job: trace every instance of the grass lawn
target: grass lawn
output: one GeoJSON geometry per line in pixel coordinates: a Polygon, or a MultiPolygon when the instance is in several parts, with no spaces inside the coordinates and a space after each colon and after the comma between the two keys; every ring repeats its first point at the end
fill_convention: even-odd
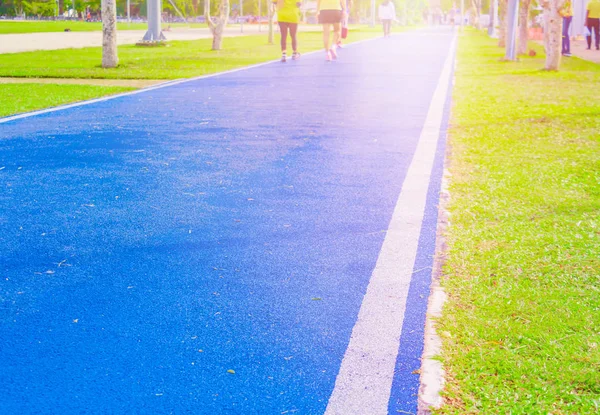
{"type": "MultiPolygon", "coordinates": [[[[170,79],[187,78],[236,68],[276,59],[280,56],[279,43],[279,34],[275,35],[275,44],[271,45],[267,44],[267,35],[250,36],[225,38],[222,51],[211,51],[211,39],[202,39],[194,41],[171,41],[167,47],[148,48],[131,45],[119,46],[120,67],[113,69],[104,69],[100,68],[101,58],[101,48],[68,49],[49,51],[40,51],[1,55],[0,64],[0,77],[98,78],[123,79],[170,79]]],[[[322,38],[319,32],[304,32],[299,34],[300,51],[305,52],[321,48],[322,38]]],[[[351,42],[380,36],[379,30],[359,29],[350,29],[347,41],[351,42]]]]}
{"type": "Polygon", "coordinates": [[[35,84],[0,84],[0,95],[2,98],[0,101],[0,117],[6,116],[18,113],[37,110],[58,105],[80,101],[131,90],[135,88],[110,87],[79,85],[35,84]]]}
{"type": "Polygon", "coordinates": [[[498,62],[504,54],[493,39],[474,31],[466,31],[460,39],[450,134],[451,212],[448,240],[449,248],[443,283],[449,296],[439,328],[444,342],[443,362],[447,371],[446,405],[435,414],[600,414],[600,100],[599,96],[600,66],[574,58],[564,59],[559,73],[542,72],[544,57],[526,57],[515,63],[498,62]]]}
{"type": "MultiPolygon", "coordinates": [[[[0,34],[34,33],[49,32],[62,32],[68,27],[72,32],[89,31],[102,31],[102,24],[98,22],[70,21],[0,21],[0,34]]],[[[117,23],[118,30],[146,30],[148,27],[147,23],[117,23]]],[[[169,24],[164,24],[163,27],[171,26],[174,27],[184,27],[205,28],[207,24],[193,24],[171,23],[169,24]]]]}

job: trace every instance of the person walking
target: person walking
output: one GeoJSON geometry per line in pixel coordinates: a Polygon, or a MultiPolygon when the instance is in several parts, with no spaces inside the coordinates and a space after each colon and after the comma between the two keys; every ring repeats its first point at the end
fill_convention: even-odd
{"type": "Polygon", "coordinates": [[[337,58],[336,46],[341,36],[341,25],[342,19],[346,11],[346,2],[338,0],[317,0],[317,8],[318,20],[323,28],[323,42],[326,54],[326,61],[331,61],[337,58]],[[331,29],[333,26],[333,39],[331,39],[331,29]]]}
{"type": "Polygon", "coordinates": [[[384,0],[380,5],[378,10],[378,14],[383,26],[384,37],[390,36],[391,32],[391,26],[392,20],[396,20],[396,16],[395,7],[392,1],[388,0],[384,0]]]}
{"type": "Polygon", "coordinates": [[[281,49],[282,53],[281,62],[287,62],[287,36],[289,31],[291,39],[292,51],[293,49],[292,59],[295,60],[299,59],[300,55],[298,51],[298,45],[297,36],[298,24],[300,20],[300,8],[301,4],[296,0],[277,0],[277,17],[281,38],[281,49]]]}
{"type": "Polygon", "coordinates": [[[352,1],[350,0],[340,0],[346,3],[346,7],[345,12],[342,17],[341,37],[338,41],[337,46],[338,49],[343,47],[342,43],[342,39],[345,39],[347,35],[348,31],[348,27],[349,21],[350,11],[352,7],[352,1]]]}
{"type": "Polygon", "coordinates": [[[592,39],[591,40],[592,33],[595,37],[595,46],[598,51],[600,48],[600,7],[600,0],[592,0],[587,4],[586,15],[586,26],[590,34],[587,37],[587,50],[591,49],[592,39]]]}
{"type": "Polygon", "coordinates": [[[571,56],[570,47],[570,39],[569,30],[573,15],[573,8],[571,0],[566,0],[560,13],[563,18],[562,46],[562,55],[569,57],[571,56]]]}

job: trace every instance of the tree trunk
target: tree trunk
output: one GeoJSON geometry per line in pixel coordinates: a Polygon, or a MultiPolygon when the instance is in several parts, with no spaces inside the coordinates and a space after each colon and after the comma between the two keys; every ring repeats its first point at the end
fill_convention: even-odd
{"type": "Polygon", "coordinates": [[[274,23],[275,7],[275,3],[274,3],[269,0],[270,2],[268,9],[268,43],[273,45],[274,41],[274,23]]]}
{"type": "Polygon", "coordinates": [[[205,18],[213,36],[212,46],[212,50],[222,50],[223,31],[226,26],[229,16],[230,8],[229,0],[220,0],[219,11],[219,20],[215,23],[212,19],[210,15],[210,0],[205,0],[205,18]]]}
{"type": "Polygon", "coordinates": [[[499,18],[499,32],[498,47],[506,47],[506,39],[508,20],[508,0],[498,0],[499,18]]]}
{"type": "Polygon", "coordinates": [[[102,57],[102,68],[115,68],[118,64],[117,41],[116,14],[116,0],[102,0],[102,30],[103,34],[102,57]]]}
{"type": "Polygon", "coordinates": [[[550,1],[543,3],[544,9],[544,20],[545,24],[544,31],[544,44],[546,55],[545,69],[555,71],[559,69],[561,59],[562,33],[562,17],[559,13],[559,11],[563,6],[565,0],[550,0],[550,1]]]}
{"type": "Polygon", "coordinates": [[[529,12],[531,0],[520,0],[519,11],[519,25],[518,44],[517,55],[523,55],[528,53],[528,41],[529,19],[529,12]]]}
{"type": "Polygon", "coordinates": [[[481,12],[481,0],[471,0],[471,3],[472,9],[475,13],[474,12],[473,20],[471,23],[471,25],[475,26],[477,30],[481,30],[480,18],[481,12]]]}
{"type": "Polygon", "coordinates": [[[489,17],[488,31],[488,35],[492,36],[495,35],[495,26],[497,22],[495,22],[495,17],[494,19],[495,14],[494,7],[495,7],[494,2],[495,4],[494,0],[490,1],[489,13],[490,19],[489,17]]]}

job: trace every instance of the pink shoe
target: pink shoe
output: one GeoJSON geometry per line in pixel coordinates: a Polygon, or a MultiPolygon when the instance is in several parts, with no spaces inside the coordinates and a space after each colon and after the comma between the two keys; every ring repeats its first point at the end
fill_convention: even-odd
{"type": "Polygon", "coordinates": [[[332,58],[331,51],[326,51],[326,61],[330,62],[331,60],[332,62],[332,58]]]}
{"type": "Polygon", "coordinates": [[[344,48],[343,47],[341,40],[340,42],[338,42],[336,46],[337,46],[338,49],[344,48]]]}
{"type": "Polygon", "coordinates": [[[337,54],[335,50],[335,47],[333,47],[330,49],[330,53],[333,60],[337,60],[337,54]]]}

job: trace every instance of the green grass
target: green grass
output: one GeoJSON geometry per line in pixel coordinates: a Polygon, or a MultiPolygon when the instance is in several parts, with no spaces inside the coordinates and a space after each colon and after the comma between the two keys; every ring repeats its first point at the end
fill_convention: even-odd
{"type": "Polygon", "coordinates": [[[92,86],[86,85],[25,84],[0,84],[0,95],[2,98],[0,101],[0,117],[56,106],[63,104],[90,99],[131,90],[134,88],[92,86]]]}
{"type": "MultiPolygon", "coordinates": [[[[68,27],[72,32],[93,31],[102,31],[102,24],[98,22],[70,21],[0,21],[0,34],[38,33],[47,32],[62,32],[68,27]]],[[[147,23],[117,23],[117,30],[145,30],[148,28],[147,23]]],[[[174,27],[183,27],[206,28],[206,24],[194,23],[195,24],[174,23],[169,24],[164,24],[163,27],[171,26],[174,27]]]]}
{"type": "Polygon", "coordinates": [[[435,414],[600,414],[600,101],[597,87],[600,83],[600,66],[574,58],[564,59],[560,72],[543,72],[543,56],[527,57],[516,63],[498,62],[504,53],[492,39],[473,30],[460,37],[450,133],[451,213],[448,239],[449,249],[442,282],[449,296],[439,328],[444,342],[443,360],[448,374],[445,394],[446,405],[435,414]]]}
{"type": "MultiPolygon", "coordinates": [[[[143,79],[174,79],[191,77],[233,69],[278,58],[280,53],[277,33],[273,45],[267,44],[267,35],[224,38],[222,51],[211,51],[212,39],[202,39],[194,41],[173,41],[166,47],[151,48],[126,45],[119,47],[119,67],[114,69],[104,69],[100,67],[101,59],[101,48],[68,49],[49,51],[41,51],[11,54],[3,54],[0,60],[0,77],[31,77],[76,78],[143,79]]],[[[318,32],[299,33],[300,51],[305,52],[322,48],[322,35],[318,32]]],[[[354,29],[349,31],[348,42],[379,36],[379,31],[354,29]]]]}

